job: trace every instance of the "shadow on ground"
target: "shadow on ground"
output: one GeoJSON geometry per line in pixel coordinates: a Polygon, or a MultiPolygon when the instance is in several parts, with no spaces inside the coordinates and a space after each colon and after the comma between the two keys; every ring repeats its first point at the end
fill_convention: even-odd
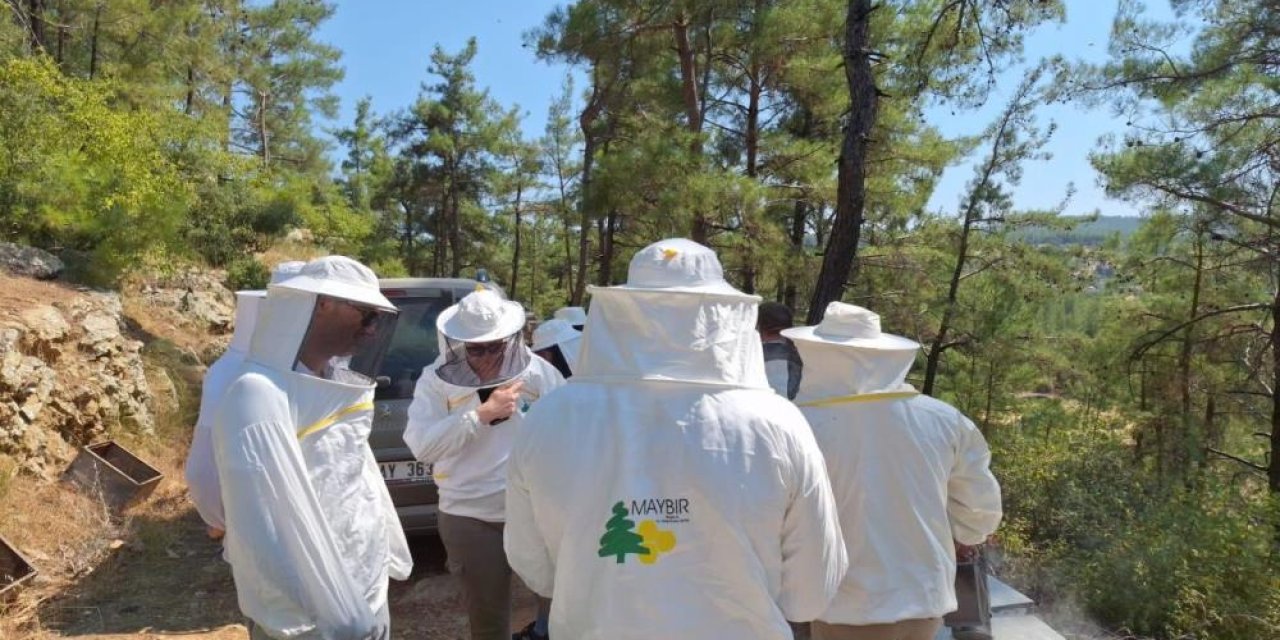
{"type": "MultiPolygon", "coordinates": [[[[198,636],[230,640],[247,637],[239,611],[229,567],[220,559],[221,547],[206,537],[203,523],[192,509],[170,519],[142,516],[134,517],[132,541],[122,543],[94,570],[56,598],[43,603],[37,612],[43,629],[60,637],[109,636],[140,637],[173,636],[198,636]]],[[[468,637],[465,609],[457,581],[446,570],[444,548],[437,537],[423,537],[410,540],[416,566],[409,580],[392,583],[390,593],[393,640],[464,640],[468,637]]],[[[532,594],[513,578],[513,626],[518,629],[533,619],[536,605],[532,594]]]]}
{"type": "Polygon", "coordinates": [[[106,559],[73,586],[41,606],[38,612],[43,629],[67,636],[106,634],[203,632],[241,622],[229,568],[220,558],[221,546],[206,537],[204,526],[193,510],[185,510],[168,519],[150,515],[135,516],[131,524],[134,533],[129,541],[119,541],[106,559]]]}

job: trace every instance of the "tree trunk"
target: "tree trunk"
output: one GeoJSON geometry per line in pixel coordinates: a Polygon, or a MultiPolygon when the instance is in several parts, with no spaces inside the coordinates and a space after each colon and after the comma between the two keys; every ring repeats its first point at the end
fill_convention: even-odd
{"type": "MultiPolygon", "coordinates": [[[[805,224],[808,214],[808,203],[803,197],[796,199],[791,219],[789,234],[792,260],[798,262],[803,258],[805,228],[805,224]]],[[[797,281],[801,272],[795,263],[788,265],[786,283],[783,295],[783,302],[786,306],[794,311],[796,307],[798,292],[797,281]]]]}
{"type": "Polygon", "coordinates": [[[841,299],[847,282],[856,274],[856,259],[865,205],[867,152],[877,113],[878,95],[871,67],[869,27],[872,0],[848,0],[843,57],[851,108],[839,158],[836,214],[807,316],[808,324],[818,324],[828,303],[841,299]]]}
{"type": "Polygon", "coordinates": [[[576,282],[574,278],[574,258],[572,250],[572,228],[567,213],[568,209],[563,209],[566,215],[562,215],[563,231],[564,268],[559,272],[560,276],[557,281],[557,287],[568,292],[570,300],[576,288],[576,282]]]}
{"type": "Polygon", "coordinates": [[[183,114],[188,116],[192,115],[194,109],[195,93],[195,69],[194,65],[189,64],[187,68],[186,81],[187,89],[184,102],[183,114]]]}
{"type": "Polygon", "coordinates": [[[615,255],[615,248],[614,237],[617,225],[618,213],[617,208],[611,208],[601,229],[601,255],[596,283],[600,286],[608,286],[612,284],[612,266],[615,255]]]}
{"type": "Polygon", "coordinates": [[[560,271],[561,275],[557,287],[565,287],[564,277],[568,278],[567,289],[572,293],[575,283],[572,266],[573,260],[571,242],[572,230],[568,214],[569,210],[567,184],[565,178],[563,166],[559,163],[560,155],[556,154],[559,197],[559,215],[563,228],[564,269],[560,271]]]}
{"type": "MultiPolygon", "coordinates": [[[[1208,446],[1215,448],[1220,448],[1222,436],[1217,426],[1216,403],[1215,395],[1212,392],[1207,395],[1204,416],[1204,428],[1205,438],[1208,446]]],[[[1199,458],[1198,465],[1201,472],[1204,472],[1207,467],[1208,457],[1202,454],[1199,458]]]]}
{"type": "Polygon", "coordinates": [[[447,228],[448,224],[449,198],[449,192],[447,188],[441,197],[441,203],[435,214],[435,234],[433,252],[433,271],[432,276],[439,276],[445,272],[445,265],[448,237],[447,228]]]}
{"type": "Polygon", "coordinates": [[[521,226],[522,218],[521,205],[522,185],[519,184],[519,176],[517,172],[517,183],[514,206],[514,242],[509,297],[514,300],[518,298],[518,286],[519,270],[521,247],[521,226]]]}
{"type": "MultiPolygon", "coordinates": [[[[788,265],[788,271],[783,296],[783,303],[795,312],[798,294],[797,280],[804,275],[799,266],[803,259],[806,224],[811,207],[806,194],[802,193],[795,201],[790,223],[789,236],[793,264],[788,265]]],[[[812,136],[813,122],[812,111],[806,106],[801,106],[801,125],[796,137],[807,139],[812,136]]]]}
{"type": "Polygon", "coordinates": [[[463,247],[460,216],[459,194],[451,178],[450,185],[450,200],[449,223],[450,277],[456,278],[461,277],[463,253],[463,247]]]}
{"type": "Polygon", "coordinates": [[[749,73],[748,101],[744,136],[745,156],[745,175],[754,179],[758,172],[759,121],[762,87],[759,76],[760,72],[758,64],[753,60],[749,73]]]}
{"type": "MultiPolygon", "coordinates": [[[[1268,468],[1269,489],[1271,494],[1280,496],[1280,392],[1272,392],[1272,404],[1269,463],[1268,468]]],[[[1272,314],[1272,328],[1269,338],[1272,357],[1273,389],[1280,390],[1280,287],[1273,293],[1272,314]]],[[[1280,544],[1280,523],[1277,523],[1277,544],[1280,544]]]]}
{"type": "MultiPolygon", "coordinates": [[[[538,211],[534,208],[531,212],[530,226],[533,232],[530,238],[530,272],[529,276],[530,288],[527,307],[530,311],[534,310],[534,306],[537,301],[538,294],[540,290],[539,275],[539,239],[542,235],[539,231],[538,211]]],[[[554,251],[554,240],[552,246],[554,251]]]]}
{"type": "Polygon", "coordinates": [[[38,54],[46,51],[44,4],[43,0],[28,0],[27,20],[29,24],[30,48],[33,54],[38,54]]]}
{"type": "Polygon", "coordinates": [[[91,36],[89,75],[89,79],[94,79],[96,75],[99,55],[99,41],[101,17],[103,9],[103,3],[99,2],[95,8],[91,36]]]}
{"type": "Polygon", "coordinates": [[[413,210],[410,202],[401,200],[401,205],[404,210],[403,233],[401,245],[401,251],[402,259],[410,276],[416,276],[420,275],[417,270],[417,262],[413,252],[413,210]]]}
{"type": "MultiPolygon", "coordinates": [[[[760,102],[763,89],[760,77],[761,71],[756,55],[753,50],[747,74],[748,78],[748,101],[744,135],[745,159],[745,176],[755,179],[758,173],[759,129],[760,102]]],[[[741,224],[746,236],[745,240],[743,274],[743,291],[753,295],[756,291],[756,281],[759,272],[754,250],[757,243],[756,233],[753,222],[747,219],[744,214],[741,224]]],[[[762,9],[761,2],[757,0],[755,7],[755,19],[759,20],[762,9]]]]}
{"type": "MultiPolygon", "coordinates": [[[[1202,443],[1198,442],[1192,410],[1191,367],[1195,336],[1194,332],[1195,322],[1190,322],[1184,330],[1180,345],[1178,358],[1180,406],[1181,410],[1181,444],[1175,458],[1176,463],[1175,468],[1181,470],[1190,470],[1189,463],[1199,459],[1202,443]]],[[[1189,321],[1197,318],[1203,278],[1204,256],[1203,236],[1198,230],[1194,242],[1195,254],[1195,261],[1193,287],[1187,316],[1189,321]]]]}
{"type": "MultiPolygon", "coordinates": [[[[689,24],[688,17],[682,13],[672,25],[677,54],[679,62],[683,104],[689,132],[694,135],[689,149],[694,162],[701,163],[702,147],[701,136],[703,121],[697,74],[697,65],[688,34],[689,24]]],[[[704,245],[708,243],[709,233],[709,222],[702,211],[694,211],[691,229],[691,239],[704,245]]]]}
{"type": "Polygon", "coordinates": [[[926,371],[921,393],[927,395],[933,395],[937,372],[954,316],[958,295],[958,291],[967,257],[967,251],[972,222],[972,211],[973,203],[971,199],[970,208],[966,213],[959,240],[956,260],[949,286],[947,299],[938,331],[931,344],[926,361],[926,371]]]}
{"type": "Polygon", "coordinates": [[[258,94],[258,106],[256,116],[256,124],[258,131],[260,146],[260,157],[262,161],[263,167],[270,167],[271,160],[270,145],[269,141],[270,137],[270,133],[267,121],[267,114],[269,106],[270,95],[268,91],[260,90],[258,94]]]}
{"type": "Polygon", "coordinates": [[[227,153],[231,152],[231,141],[234,115],[233,102],[234,87],[238,68],[238,47],[240,28],[240,15],[238,9],[238,3],[232,3],[230,10],[225,15],[227,22],[226,27],[227,41],[227,58],[231,71],[227,71],[225,83],[222,88],[222,107],[226,126],[223,142],[223,151],[227,153]]]}
{"type": "Polygon", "coordinates": [[[590,250],[590,235],[592,217],[590,211],[591,178],[595,152],[598,142],[595,130],[595,125],[604,107],[605,91],[600,85],[599,68],[593,68],[592,94],[579,117],[579,127],[583,134],[583,161],[579,203],[580,224],[579,231],[579,248],[576,279],[571,300],[572,306],[582,306],[585,299],[590,250]]]}
{"type": "Polygon", "coordinates": [[[68,34],[68,29],[67,25],[68,19],[65,3],[59,0],[56,9],[58,17],[57,35],[55,61],[59,68],[63,68],[65,58],[64,55],[66,42],[68,34]]]}
{"type": "Polygon", "coordinates": [[[994,393],[996,372],[996,366],[995,362],[988,362],[988,373],[986,383],[986,393],[983,423],[979,425],[981,433],[989,440],[991,435],[988,429],[991,424],[991,414],[993,410],[994,393]]]}

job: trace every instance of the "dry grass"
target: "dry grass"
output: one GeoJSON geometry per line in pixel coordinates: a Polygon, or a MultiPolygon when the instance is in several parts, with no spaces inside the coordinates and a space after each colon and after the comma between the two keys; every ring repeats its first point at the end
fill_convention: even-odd
{"type": "Polygon", "coordinates": [[[282,262],[291,261],[306,261],[329,254],[325,248],[309,243],[282,241],[255,256],[259,262],[269,269],[282,262]]]}
{"type": "MultiPolygon", "coordinates": [[[[65,482],[51,483],[7,470],[10,465],[0,457],[0,531],[40,570],[40,575],[0,617],[0,638],[37,639],[89,634],[132,638],[158,636],[152,629],[170,629],[187,637],[207,632],[210,639],[243,638],[229,573],[219,557],[220,547],[209,540],[188,499],[183,470],[198,393],[198,378],[183,374],[184,365],[165,350],[146,358],[147,375],[154,388],[160,387],[160,376],[172,381],[177,403],[153,402],[157,427],[151,435],[115,430],[109,436],[165,475],[150,498],[118,515],[112,515],[102,502],[65,482]]],[[[183,335],[155,314],[139,314],[170,337],[183,335]]]]}
{"type": "Polygon", "coordinates": [[[41,304],[47,305],[71,301],[79,291],[76,286],[58,282],[50,282],[34,280],[29,278],[15,277],[0,272],[0,319],[17,319],[22,312],[41,304]]]}

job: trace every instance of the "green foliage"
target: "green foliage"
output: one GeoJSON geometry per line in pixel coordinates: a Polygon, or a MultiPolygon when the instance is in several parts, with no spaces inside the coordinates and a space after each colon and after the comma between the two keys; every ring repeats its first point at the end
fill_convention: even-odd
{"type": "Polygon", "coordinates": [[[1270,518],[1266,510],[1242,501],[1230,491],[1222,490],[1158,500],[1131,518],[1117,519],[1095,552],[1087,554],[1079,571],[1079,589],[1092,615],[1111,625],[1124,627],[1139,635],[1240,640],[1274,637],[1280,632],[1280,568],[1268,553],[1271,542],[1270,518]]]}
{"type": "Polygon", "coordinates": [[[6,236],[45,246],[60,246],[93,252],[102,280],[108,281],[133,257],[149,247],[173,242],[192,194],[165,142],[185,132],[181,122],[160,113],[114,108],[111,83],[67,79],[46,59],[12,59],[0,65],[0,110],[6,115],[0,123],[0,225],[6,236]]]}
{"type": "Polygon", "coordinates": [[[1274,636],[1280,627],[1280,580],[1271,547],[1276,511],[1264,500],[1252,499],[1230,475],[1206,477],[1202,487],[1192,490],[1162,487],[1134,459],[1131,439],[1137,427],[1115,412],[1095,413],[1078,404],[1051,399],[1029,399],[1018,404],[1017,422],[1001,425],[992,438],[996,469],[1004,489],[1006,518],[1000,538],[1011,559],[1008,567],[1013,579],[1036,584],[1051,600],[1076,601],[1094,621],[1143,637],[1241,640],[1274,636]]]}
{"type": "Polygon", "coordinates": [[[227,266],[227,286],[236,291],[247,290],[265,290],[271,276],[271,270],[258,261],[252,258],[241,258],[227,266]]]}

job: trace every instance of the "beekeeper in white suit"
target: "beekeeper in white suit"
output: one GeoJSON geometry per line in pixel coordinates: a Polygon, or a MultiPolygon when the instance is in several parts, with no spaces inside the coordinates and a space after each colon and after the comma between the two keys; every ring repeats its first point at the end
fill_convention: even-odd
{"type": "MultiPolygon", "coordinates": [[[[227,387],[238,374],[247,354],[257,318],[259,304],[266,294],[266,290],[244,290],[236,292],[236,304],[233,333],[228,348],[208,369],[203,379],[200,404],[191,445],[185,466],[185,474],[190,497],[207,528],[211,538],[220,539],[225,531],[225,519],[221,499],[221,489],[214,460],[211,431],[214,415],[227,387]]],[[[289,261],[278,264],[272,271],[269,284],[277,283],[297,273],[306,262],[289,261]]]]}
{"type": "Polygon", "coordinates": [[[626,285],[594,289],[578,370],[566,386],[537,404],[526,417],[509,463],[506,550],[513,568],[536,593],[552,599],[551,638],[627,640],[741,638],[760,640],[792,638],[787,620],[809,621],[824,611],[845,572],[846,560],[833,500],[820,452],[799,410],[767,386],[756,323],[758,297],[741,293],[726,282],[713,251],[687,239],[657,241],[633,256],[626,285]]]}
{"type": "MultiPolygon", "coordinates": [[[[452,567],[462,583],[473,640],[510,640],[511,571],[503,551],[502,540],[506,511],[506,466],[512,442],[522,427],[524,413],[540,398],[564,383],[562,377],[550,364],[532,354],[521,338],[526,316],[520,304],[505,300],[493,290],[483,289],[469,294],[440,314],[437,324],[444,352],[418,379],[403,439],[418,460],[433,464],[433,476],[439,491],[438,528],[452,567]]],[[[521,632],[524,638],[538,637],[534,623],[521,632]]]]}
{"type": "Polygon", "coordinates": [[[954,545],[978,545],[996,530],[1002,515],[1000,487],[989,469],[990,453],[984,438],[972,422],[949,404],[921,394],[905,381],[920,345],[906,338],[882,332],[878,315],[864,308],[833,301],[818,326],[792,328],[781,332],[799,348],[805,373],[795,400],[809,421],[825,456],[850,560],[849,571],[830,607],[812,624],[814,640],[932,640],[942,624],[941,616],[956,608],[954,545]]]}
{"type": "Polygon", "coordinates": [[[388,578],[405,579],[413,567],[406,541],[367,440],[371,426],[374,386],[371,376],[394,326],[395,308],[379,291],[374,272],[350,258],[332,256],[310,261],[295,276],[270,286],[261,306],[245,365],[226,393],[237,401],[220,403],[213,429],[213,444],[226,518],[225,552],[233,572],[240,609],[251,621],[251,638],[353,640],[389,638],[388,578]]]}
{"type": "Polygon", "coordinates": [[[581,332],[565,320],[553,318],[540,324],[534,331],[531,348],[534,353],[553,365],[567,381],[572,375],[574,370],[578,365],[579,355],[581,347],[581,332]]]}

